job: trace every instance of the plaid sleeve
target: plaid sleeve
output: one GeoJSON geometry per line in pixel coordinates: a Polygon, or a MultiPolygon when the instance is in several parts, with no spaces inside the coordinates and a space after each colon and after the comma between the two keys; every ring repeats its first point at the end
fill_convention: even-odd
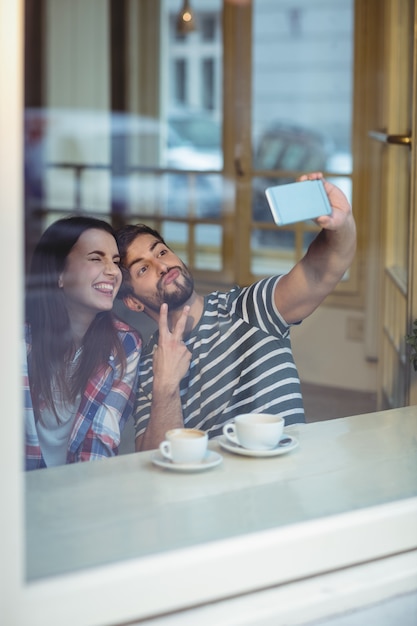
{"type": "Polygon", "coordinates": [[[71,438],[68,462],[87,461],[117,455],[121,433],[128,419],[132,415],[138,375],[138,366],[141,350],[141,341],[135,332],[127,332],[123,337],[122,341],[126,351],[127,364],[123,377],[120,377],[121,364],[115,364],[115,358],[111,357],[109,365],[101,370],[88,384],[86,388],[71,438]]]}

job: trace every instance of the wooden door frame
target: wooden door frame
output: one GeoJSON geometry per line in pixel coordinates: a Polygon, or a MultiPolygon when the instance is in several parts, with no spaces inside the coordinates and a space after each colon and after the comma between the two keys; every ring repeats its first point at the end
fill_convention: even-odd
{"type": "MultiPolygon", "coordinates": [[[[365,347],[367,357],[378,360],[378,409],[388,408],[383,394],[385,362],[382,347],[386,338],[384,334],[384,313],[387,303],[385,290],[386,276],[386,261],[392,259],[393,250],[388,237],[396,218],[396,177],[390,174],[392,167],[396,162],[395,149],[402,158],[408,148],[378,144],[369,139],[369,131],[376,130],[392,133],[414,134],[417,122],[416,49],[416,0],[401,0],[401,3],[410,2],[410,15],[414,9],[413,25],[414,57],[412,61],[411,110],[411,121],[396,104],[397,94],[402,86],[404,61],[401,40],[397,32],[402,5],[393,0],[357,0],[355,9],[356,23],[357,50],[363,53],[357,73],[356,94],[363,112],[356,121],[360,130],[354,134],[358,140],[356,145],[355,174],[356,186],[362,202],[368,206],[366,256],[365,347]],[[381,211],[385,201],[390,208],[385,219],[381,218],[381,211]]],[[[415,152],[412,148],[411,157],[408,214],[408,257],[406,261],[407,277],[401,287],[404,293],[403,327],[397,328],[395,340],[399,351],[400,370],[394,374],[403,388],[404,404],[417,403],[417,383],[405,350],[405,333],[411,329],[412,322],[417,316],[417,274],[414,269],[415,261],[414,249],[417,243],[416,200],[416,182],[417,170],[415,152]]]]}
{"type": "MultiPolygon", "coordinates": [[[[410,270],[409,283],[408,287],[409,291],[407,315],[408,323],[408,332],[411,332],[413,320],[417,318],[417,153],[416,148],[417,114],[417,0],[414,0],[414,12],[413,39],[414,43],[413,60],[413,75],[412,98],[413,105],[412,112],[412,127],[411,131],[413,146],[411,162],[410,218],[409,239],[409,266],[410,270]]],[[[409,374],[409,379],[408,383],[409,393],[408,401],[410,405],[417,405],[417,374],[410,365],[408,370],[409,374]]]]}

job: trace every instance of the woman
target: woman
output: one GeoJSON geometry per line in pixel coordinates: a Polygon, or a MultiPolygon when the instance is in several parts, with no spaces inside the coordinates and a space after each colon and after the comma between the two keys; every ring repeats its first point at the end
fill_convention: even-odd
{"type": "Polygon", "coordinates": [[[26,350],[27,356],[25,373],[26,470],[109,457],[117,454],[121,432],[132,411],[137,379],[137,367],[141,349],[141,340],[137,332],[112,314],[113,302],[121,283],[118,248],[112,227],[104,221],[87,217],[71,217],[58,220],[45,231],[35,249],[30,267],[26,303],[26,350]]]}

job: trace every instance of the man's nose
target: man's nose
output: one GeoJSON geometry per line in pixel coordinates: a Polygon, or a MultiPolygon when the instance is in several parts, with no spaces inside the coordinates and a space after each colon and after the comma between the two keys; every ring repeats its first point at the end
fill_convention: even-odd
{"type": "Polygon", "coordinates": [[[157,266],[157,271],[159,275],[162,275],[167,273],[168,269],[167,264],[161,260],[157,260],[156,262],[157,266]]]}

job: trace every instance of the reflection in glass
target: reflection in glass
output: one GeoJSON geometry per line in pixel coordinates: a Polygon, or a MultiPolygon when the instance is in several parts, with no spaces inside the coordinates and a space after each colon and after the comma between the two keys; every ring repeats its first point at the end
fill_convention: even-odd
{"type": "Polygon", "coordinates": [[[351,123],[353,34],[353,1],[339,0],[326,4],[316,0],[301,4],[296,11],[285,3],[268,0],[254,2],[253,39],[253,135],[255,146],[266,129],[277,123],[290,128],[295,125],[303,128],[307,133],[319,133],[332,144],[332,153],[351,152],[351,123]]]}
{"type": "Polygon", "coordinates": [[[189,264],[188,250],[187,243],[189,239],[189,228],[188,224],[168,221],[164,221],[160,230],[162,236],[167,244],[181,259],[185,264],[189,264]]]}
{"type": "Polygon", "coordinates": [[[307,231],[303,233],[303,253],[305,253],[310,244],[311,244],[317,235],[317,231],[315,232],[307,231]]]}
{"type": "MultiPolygon", "coordinates": [[[[120,94],[119,77],[125,74],[112,37],[113,22],[108,23],[107,7],[90,2],[71,8],[52,2],[45,3],[44,28],[36,35],[43,40],[47,53],[42,64],[30,66],[31,53],[26,73],[31,79],[47,86],[41,96],[27,92],[25,115],[25,161],[26,207],[28,230],[40,234],[52,220],[48,214],[53,213],[54,218],[70,213],[94,214],[119,224],[123,221],[144,221],[154,215],[189,219],[220,218],[222,183],[220,172],[223,165],[221,142],[222,130],[222,63],[221,2],[193,1],[197,29],[179,38],[175,26],[179,8],[177,0],[155,3],[151,22],[155,31],[151,45],[138,26],[145,15],[142,1],[132,2],[127,9],[129,25],[125,33],[115,33],[129,58],[129,75],[120,94]],[[91,41],[97,54],[91,54],[91,41]]],[[[122,9],[114,5],[112,19],[122,9]]]]}
{"type": "Polygon", "coordinates": [[[199,269],[207,269],[221,271],[222,267],[221,247],[222,241],[222,228],[218,225],[204,224],[206,225],[199,225],[195,227],[196,252],[195,267],[199,269]]]}
{"type": "Polygon", "coordinates": [[[326,178],[330,182],[338,186],[344,193],[350,202],[352,201],[352,179],[349,177],[345,177],[341,176],[337,177],[332,177],[330,176],[326,178]]]}
{"type": "MultiPolygon", "coordinates": [[[[264,230],[260,230],[258,224],[254,227],[252,240],[258,246],[263,239],[278,243],[289,234],[276,232],[265,196],[265,187],[293,182],[300,174],[312,171],[324,171],[331,181],[340,186],[350,201],[352,164],[351,149],[351,106],[353,42],[353,2],[340,0],[327,4],[314,0],[296,7],[288,7],[286,3],[264,0],[253,3],[252,118],[253,168],[258,175],[252,179],[252,217],[255,222],[265,222],[264,230]],[[347,174],[343,178],[330,174],[347,174]]],[[[301,240],[294,236],[292,258],[297,261],[306,248],[301,240]]],[[[259,252],[255,248],[252,271],[260,267],[259,252]]],[[[294,225],[295,232],[308,226],[294,225]]]]}
{"type": "Polygon", "coordinates": [[[288,230],[274,228],[274,230],[256,229],[252,230],[251,247],[252,254],[251,265],[251,272],[256,276],[272,275],[286,273],[292,268],[296,261],[296,257],[295,232],[288,230]]]}
{"type": "Polygon", "coordinates": [[[178,173],[166,175],[168,183],[165,215],[181,217],[216,218],[220,217],[222,198],[222,179],[220,175],[212,174],[198,174],[194,172],[182,173],[178,173]]]}

